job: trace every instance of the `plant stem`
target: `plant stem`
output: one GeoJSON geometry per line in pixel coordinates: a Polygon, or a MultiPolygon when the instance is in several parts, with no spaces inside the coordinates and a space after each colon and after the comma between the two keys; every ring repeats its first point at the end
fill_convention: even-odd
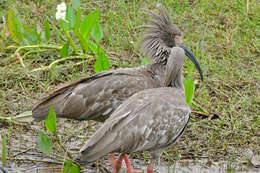
{"type": "Polygon", "coordinates": [[[70,41],[70,43],[73,48],[74,52],[76,52],[77,54],[78,50],[75,45],[68,31],[65,31],[66,36],[67,36],[70,41]]]}
{"type": "Polygon", "coordinates": [[[60,141],[60,139],[58,135],[56,134],[58,133],[53,134],[55,135],[56,140],[59,145],[64,151],[66,154],[67,152],[67,154],[72,161],[73,159],[72,155],[68,152],[60,141]]]}
{"type": "Polygon", "coordinates": [[[18,52],[24,49],[33,48],[40,48],[55,49],[60,49],[63,47],[57,44],[51,44],[47,45],[45,44],[41,44],[39,45],[34,45],[22,46],[18,48],[15,52],[18,52]]]}

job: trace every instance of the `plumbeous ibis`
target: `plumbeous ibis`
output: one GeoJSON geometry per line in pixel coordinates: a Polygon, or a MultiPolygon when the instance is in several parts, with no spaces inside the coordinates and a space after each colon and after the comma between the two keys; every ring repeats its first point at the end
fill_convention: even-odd
{"type": "Polygon", "coordinates": [[[159,158],[162,151],[171,146],[180,136],[183,132],[190,118],[190,109],[185,100],[185,94],[182,82],[182,70],[184,62],[184,50],[179,47],[173,47],[168,58],[163,83],[163,87],[143,90],[135,94],[123,102],[111,115],[105,122],[93,135],[80,150],[80,155],[78,159],[81,162],[92,162],[99,159],[110,152],[117,152],[121,153],[119,159],[114,162],[114,173],[118,172],[121,167],[121,162],[127,153],[132,153],[140,151],[150,151],[151,157],[151,161],[147,168],[147,173],[152,173],[154,168],[155,161],[159,158]]]}
{"type": "MultiPolygon", "coordinates": [[[[50,106],[53,106],[56,113],[57,117],[69,118],[79,120],[94,120],[102,122],[107,119],[116,108],[126,99],[138,92],[145,89],[162,87],[165,71],[165,67],[170,51],[172,47],[180,47],[184,48],[186,54],[196,65],[198,68],[198,62],[190,50],[183,44],[182,33],[175,24],[172,23],[165,9],[160,9],[161,15],[159,15],[153,12],[150,12],[152,18],[148,19],[149,24],[143,26],[146,30],[143,37],[142,46],[147,58],[151,58],[152,62],[143,66],[135,68],[125,68],[112,71],[105,71],[87,78],[84,78],[66,85],[55,91],[47,97],[42,99],[33,109],[32,112],[34,120],[39,121],[44,119],[48,115],[50,106]]],[[[202,77],[202,72],[199,67],[199,71],[202,77]]]]}

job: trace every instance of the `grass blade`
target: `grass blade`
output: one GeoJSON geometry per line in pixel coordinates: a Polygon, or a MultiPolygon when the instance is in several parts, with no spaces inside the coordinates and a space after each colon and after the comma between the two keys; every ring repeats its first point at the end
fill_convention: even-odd
{"type": "Polygon", "coordinates": [[[1,155],[2,159],[1,157],[2,160],[1,160],[4,168],[5,166],[5,165],[7,158],[7,138],[5,133],[3,133],[2,136],[2,157],[1,155]]]}
{"type": "Polygon", "coordinates": [[[49,41],[50,37],[50,28],[49,24],[47,20],[44,21],[45,33],[45,37],[46,41],[49,41]]]}

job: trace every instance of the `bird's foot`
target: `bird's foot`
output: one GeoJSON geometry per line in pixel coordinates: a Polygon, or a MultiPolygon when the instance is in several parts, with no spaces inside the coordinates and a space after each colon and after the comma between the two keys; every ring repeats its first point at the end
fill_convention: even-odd
{"type": "Polygon", "coordinates": [[[111,161],[110,161],[109,165],[113,168],[113,173],[118,173],[120,169],[121,169],[123,156],[120,155],[119,159],[115,159],[115,153],[111,153],[110,156],[111,161]]]}

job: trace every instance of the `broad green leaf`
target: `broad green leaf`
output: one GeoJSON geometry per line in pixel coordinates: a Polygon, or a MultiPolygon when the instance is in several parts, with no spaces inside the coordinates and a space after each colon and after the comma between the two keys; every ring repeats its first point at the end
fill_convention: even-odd
{"type": "Polygon", "coordinates": [[[81,12],[79,7],[76,12],[76,18],[74,30],[77,34],[80,26],[80,16],[81,12]]]}
{"type": "Polygon", "coordinates": [[[94,39],[95,39],[98,44],[103,37],[103,34],[102,29],[98,21],[93,27],[92,30],[91,34],[94,39]]]}
{"type": "Polygon", "coordinates": [[[60,55],[61,57],[65,57],[69,55],[69,51],[70,41],[69,39],[64,45],[60,51],[60,55]]]}
{"type": "Polygon", "coordinates": [[[45,126],[48,131],[54,133],[52,134],[56,134],[56,115],[53,107],[51,105],[49,112],[49,113],[45,120],[45,126]]]}
{"type": "Polygon", "coordinates": [[[14,13],[12,8],[10,8],[8,12],[8,17],[7,22],[8,28],[10,35],[13,40],[14,41],[18,43],[20,43],[23,39],[23,37],[21,29],[21,23],[18,17],[16,17],[14,13]]]}
{"type": "Polygon", "coordinates": [[[68,173],[70,170],[71,165],[72,167],[72,161],[65,161],[64,167],[63,168],[62,173],[68,173]]]}
{"type": "Polygon", "coordinates": [[[45,33],[45,37],[46,41],[49,41],[50,37],[50,28],[49,24],[47,20],[44,21],[45,33]]]}
{"type": "Polygon", "coordinates": [[[96,10],[92,12],[86,16],[83,20],[80,25],[80,32],[83,37],[83,38],[88,39],[91,31],[92,31],[93,26],[99,21],[100,16],[100,12],[97,10],[96,10]]]}
{"type": "Polygon", "coordinates": [[[65,20],[61,20],[63,19],[59,20],[60,21],[60,25],[63,29],[63,30],[67,31],[65,30],[70,30],[70,25],[69,21],[65,20]]]}
{"type": "Polygon", "coordinates": [[[83,39],[81,35],[81,34],[78,33],[77,36],[80,42],[81,47],[85,53],[86,52],[90,49],[93,53],[94,53],[98,55],[99,50],[100,48],[97,44],[90,40],[83,39]]]}
{"type": "Polygon", "coordinates": [[[80,169],[79,168],[76,164],[72,163],[72,165],[70,169],[70,173],[80,173],[80,169]]]}
{"type": "Polygon", "coordinates": [[[94,65],[94,69],[96,73],[101,72],[108,69],[109,67],[109,62],[108,58],[105,54],[103,50],[100,48],[99,47],[98,56],[98,57],[94,65]]]}
{"type": "Polygon", "coordinates": [[[72,7],[75,9],[80,7],[80,0],[72,0],[72,7]]]}
{"type": "Polygon", "coordinates": [[[63,167],[62,173],[80,173],[80,170],[78,166],[71,161],[66,161],[65,164],[64,169],[63,167]]]}
{"type": "Polygon", "coordinates": [[[188,73],[187,71],[188,76],[191,76],[194,70],[195,66],[191,61],[187,61],[189,62],[185,64],[187,65],[188,73]]]}
{"type": "Polygon", "coordinates": [[[32,28],[31,28],[27,26],[25,25],[27,24],[22,24],[23,31],[21,32],[23,32],[24,40],[27,44],[34,45],[32,44],[37,44],[38,40],[37,35],[32,28]]]}
{"type": "Polygon", "coordinates": [[[76,34],[78,39],[79,39],[80,46],[81,48],[84,53],[88,52],[88,45],[86,41],[83,37],[79,32],[75,31],[75,35],[76,34]]]}
{"type": "Polygon", "coordinates": [[[76,21],[76,17],[74,11],[70,5],[67,5],[66,14],[66,18],[68,22],[69,20],[70,26],[70,28],[74,28],[76,21]]]}
{"type": "Polygon", "coordinates": [[[6,162],[7,156],[7,138],[5,133],[2,133],[2,157],[1,155],[2,158],[1,159],[3,167],[4,167],[6,162]]]}
{"type": "Polygon", "coordinates": [[[99,49],[100,50],[99,46],[92,41],[90,40],[86,40],[86,42],[88,46],[89,49],[90,47],[90,50],[96,54],[98,54],[99,49]]]}
{"type": "Polygon", "coordinates": [[[51,141],[45,133],[41,131],[39,131],[38,134],[38,138],[37,143],[38,141],[38,146],[42,152],[46,154],[46,155],[50,155],[52,152],[52,146],[51,141]]]}
{"type": "Polygon", "coordinates": [[[34,33],[37,39],[37,43],[41,43],[41,37],[42,33],[41,29],[35,21],[34,29],[34,33]]]}
{"type": "Polygon", "coordinates": [[[183,81],[185,91],[186,103],[191,106],[192,104],[192,100],[194,96],[195,86],[193,79],[189,76],[187,76],[183,81]]]}

